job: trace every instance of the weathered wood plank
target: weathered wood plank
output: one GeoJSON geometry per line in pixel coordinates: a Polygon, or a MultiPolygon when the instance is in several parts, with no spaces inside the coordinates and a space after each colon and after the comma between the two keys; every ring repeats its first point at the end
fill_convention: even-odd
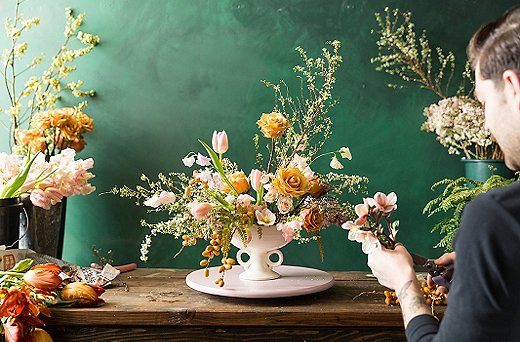
{"type": "Polygon", "coordinates": [[[56,342],[63,341],[77,341],[81,342],[92,341],[110,341],[114,342],[139,341],[203,341],[207,342],[218,341],[285,341],[289,342],[302,341],[317,341],[328,342],[351,341],[356,342],[405,341],[404,330],[388,329],[383,330],[351,329],[340,329],[304,327],[296,329],[292,327],[269,328],[261,327],[239,327],[223,326],[219,328],[196,327],[187,329],[177,327],[173,328],[157,327],[135,327],[114,327],[94,328],[90,327],[80,328],[75,327],[55,328],[46,328],[56,342]]]}

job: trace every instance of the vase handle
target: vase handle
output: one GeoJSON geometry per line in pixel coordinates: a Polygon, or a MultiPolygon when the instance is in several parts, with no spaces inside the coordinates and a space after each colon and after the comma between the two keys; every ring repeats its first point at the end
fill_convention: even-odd
{"type": "Polygon", "coordinates": [[[245,250],[240,249],[237,253],[236,257],[239,264],[244,267],[244,268],[246,271],[249,267],[251,263],[251,255],[247,249],[245,250]],[[247,262],[242,259],[242,256],[244,253],[250,256],[249,260],[247,262]]]}
{"type": "Polygon", "coordinates": [[[267,253],[267,261],[268,265],[272,268],[273,267],[280,266],[283,262],[283,253],[279,250],[274,250],[267,253]],[[278,259],[275,263],[270,260],[270,256],[276,254],[278,255],[278,259]]]}

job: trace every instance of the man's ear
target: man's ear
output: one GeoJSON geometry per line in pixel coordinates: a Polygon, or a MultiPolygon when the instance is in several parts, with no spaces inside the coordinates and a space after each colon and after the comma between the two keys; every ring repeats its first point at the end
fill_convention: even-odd
{"type": "Polygon", "coordinates": [[[516,110],[520,110],[520,74],[515,71],[511,70],[507,70],[503,73],[502,77],[504,84],[504,93],[508,101],[513,104],[516,110]]]}

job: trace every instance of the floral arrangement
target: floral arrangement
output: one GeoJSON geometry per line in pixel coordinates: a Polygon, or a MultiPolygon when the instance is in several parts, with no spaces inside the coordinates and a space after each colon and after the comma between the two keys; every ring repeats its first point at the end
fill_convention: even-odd
{"type": "Polygon", "coordinates": [[[61,201],[63,197],[68,197],[81,194],[86,196],[96,189],[88,182],[95,176],[87,170],[93,167],[93,158],[75,160],[75,153],[73,149],[67,148],[59,154],[50,157],[49,162],[41,152],[33,157],[27,156],[23,159],[17,154],[0,153],[0,198],[10,198],[20,196],[24,194],[29,194],[32,203],[36,206],[48,209],[53,205],[61,201]]]}
{"type": "Polygon", "coordinates": [[[10,271],[0,271],[0,317],[1,321],[0,330],[6,341],[52,341],[51,337],[45,331],[37,327],[45,325],[39,317],[40,314],[50,317],[49,306],[59,304],[85,306],[94,306],[101,305],[105,302],[99,296],[104,292],[103,288],[85,283],[77,282],[66,282],[67,275],[63,273],[60,267],[54,264],[45,264],[32,266],[33,260],[25,259],[17,263],[10,271]]]}
{"type": "MultiPolygon", "coordinates": [[[[391,10],[385,7],[385,15],[376,12],[375,16],[380,30],[372,31],[380,36],[376,43],[378,47],[378,56],[371,59],[371,63],[378,63],[376,70],[385,72],[391,75],[400,77],[403,81],[417,85],[421,88],[430,90],[442,99],[438,103],[426,107],[423,112],[427,120],[420,128],[425,131],[437,133],[437,139],[443,146],[447,147],[450,154],[458,154],[462,152],[467,159],[503,159],[503,154],[498,145],[490,139],[490,133],[484,126],[484,111],[480,102],[471,97],[471,90],[466,92],[466,83],[474,84],[469,66],[467,61],[462,75],[462,80],[454,96],[447,95],[451,90],[451,83],[455,70],[455,55],[449,50],[446,54],[441,47],[431,48],[425,30],[418,39],[410,12],[402,12],[397,9],[391,10]]],[[[404,88],[404,85],[388,84],[392,88],[404,88]]]]}
{"type": "Polygon", "coordinates": [[[399,222],[398,220],[391,222],[390,218],[392,214],[397,208],[397,196],[393,191],[387,195],[381,192],[377,192],[373,198],[364,198],[363,203],[355,206],[355,211],[358,217],[355,221],[347,221],[341,227],[349,231],[348,236],[349,240],[358,242],[362,244],[362,249],[364,253],[369,254],[372,250],[380,245],[389,249],[394,249],[396,242],[396,237],[398,230],[399,222]]]}
{"type": "Polygon", "coordinates": [[[25,19],[21,11],[22,0],[16,0],[15,11],[15,17],[6,17],[5,28],[9,41],[9,48],[4,49],[1,57],[2,65],[2,76],[6,89],[6,96],[9,100],[11,106],[3,112],[10,118],[9,131],[9,137],[10,145],[13,150],[20,149],[25,152],[28,146],[34,151],[39,150],[43,151],[49,156],[57,153],[67,147],[72,147],[78,151],[82,149],[84,144],[81,134],[92,131],[92,121],[85,115],[78,114],[87,106],[87,101],[82,102],[72,109],[64,109],[58,112],[35,114],[54,110],[61,95],[66,92],[70,92],[75,98],[84,98],[95,94],[94,90],[82,90],[83,80],[69,80],[76,68],[73,64],[76,60],[90,53],[100,40],[99,36],[79,30],[87,14],[81,13],[75,16],[70,8],[66,9],[66,23],[64,33],[64,41],[61,46],[57,48],[58,52],[52,57],[49,67],[43,71],[42,76],[29,76],[20,88],[20,78],[30,70],[41,64],[44,60],[42,56],[34,56],[30,62],[26,62],[21,71],[15,67],[22,63],[29,50],[29,44],[20,40],[24,34],[40,23],[40,19],[36,17],[25,19]],[[47,116],[53,117],[62,116],[53,121],[51,125],[44,123],[47,116]],[[30,131],[19,131],[24,123],[33,125],[30,131]],[[68,47],[73,44],[80,45],[76,50],[68,47]],[[80,124],[74,127],[72,118],[80,124]]]}
{"type": "MultiPolygon", "coordinates": [[[[256,229],[261,237],[262,227],[275,226],[287,241],[295,240],[302,243],[313,240],[317,242],[323,257],[320,235],[328,225],[339,225],[354,214],[351,203],[340,201],[339,196],[345,190],[354,193],[362,189],[367,177],[345,175],[333,172],[320,174],[313,169],[317,160],[330,155],[330,166],[335,169],[344,168],[340,159],[348,160],[352,158],[349,148],[343,147],[337,150],[319,154],[320,150],[331,133],[332,121],[328,111],[336,104],[331,92],[336,79],[335,74],[342,60],[339,55],[340,41],[327,42],[333,49],[324,48],[320,57],[310,58],[303,48],[296,48],[303,60],[303,65],[294,66],[294,70],[302,80],[300,98],[292,97],[284,80],[277,84],[263,81],[275,93],[275,105],[273,109],[261,115],[257,122],[260,132],[268,140],[267,151],[269,156],[265,164],[257,133],[254,138],[257,167],[246,173],[235,163],[223,155],[234,146],[229,144],[227,132],[223,131],[213,133],[211,146],[199,139],[204,150],[189,153],[182,161],[189,168],[198,167],[189,175],[172,171],[169,175],[159,174],[159,181],[153,181],[143,174],[141,179],[148,186],[138,186],[134,189],[127,186],[113,188],[111,192],[119,196],[137,199],[136,204],[151,207],[150,212],[166,211],[169,215],[169,220],[153,223],[142,220],[141,224],[151,230],[142,243],[141,260],[146,261],[152,238],[158,234],[170,234],[177,238],[182,238],[182,248],[195,245],[199,239],[210,241],[203,254],[200,265],[207,268],[214,257],[223,253],[221,273],[230,268],[233,262],[228,256],[231,237],[236,233],[246,245],[252,229],[256,229]]],[[[219,286],[223,286],[223,281],[218,281],[219,286]]]]}

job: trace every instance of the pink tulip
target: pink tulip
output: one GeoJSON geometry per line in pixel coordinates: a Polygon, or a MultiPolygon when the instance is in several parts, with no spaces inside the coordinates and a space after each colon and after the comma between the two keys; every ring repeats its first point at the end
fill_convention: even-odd
{"type": "Polygon", "coordinates": [[[225,131],[219,132],[215,131],[213,133],[212,142],[213,150],[217,153],[221,153],[219,154],[225,153],[228,149],[228,139],[227,135],[225,131]]]}
{"type": "Polygon", "coordinates": [[[252,188],[256,191],[257,191],[261,188],[260,187],[262,184],[261,179],[262,181],[263,174],[262,172],[256,169],[253,169],[250,174],[249,178],[251,185],[252,188]]]}
{"type": "Polygon", "coordinates": [[[192,214],[194,218],[199,219],[205,218],[208,215],[212,208],[212,205],[208,203],[195,201],[187,204],[190,209],[190,213],[192,214]]]}

